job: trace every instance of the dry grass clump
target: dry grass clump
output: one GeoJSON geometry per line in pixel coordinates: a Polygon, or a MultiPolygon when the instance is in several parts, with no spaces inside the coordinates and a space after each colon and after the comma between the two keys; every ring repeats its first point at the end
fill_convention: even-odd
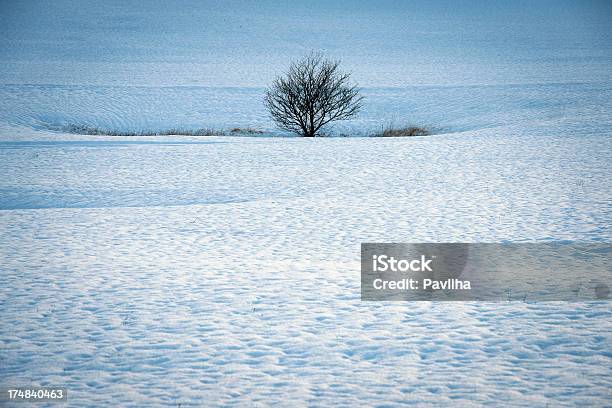
{"type": "Polygon", "coordinates": [[[235,127],[237,128],[232,128],[229,133],[236,134],[263,134],[264,132],[260,130],[248,127],[247,128],[243,128],[235,127]]]}
{"type": "Polygon", "coordinates": [[[385,128],[382,132],[375,136],[382,137],[400,137],[423,136],[430,135],[430,133],[427,129],[420,127],[410,126],[405,127],[399,127],[401,128],[389,127],[385,128]]]}
{"type": "Polygon", "coordinates": [[[187,129],[179,128],[171,128],[163,130],[159,130],[147,131],[143,130],[139,131],[125,130],[109,129],[77,124],[70,124],[65,126],[49,128],[53,130],[76,134],[89,135],[116,136],[167,136],[171,135],[190,136],[222,136],[231,134],[236,135],[250,135],[263,134],[263,131],[249,127],[243,128],[235,127],[229,131],[210,128],[187,129]]]}
{"type": "Polygon", "coordinates": [[[171,135],[194,136],[207,136],[224,135],[223,131],[213,129],[209,128],[189,129],[172,128],[158,131],[143,131],[117,130],[86,126],[86,125],[72,124],[56,129],[67,133],[89,135],[116,136],[164,136],[171,135]]]}

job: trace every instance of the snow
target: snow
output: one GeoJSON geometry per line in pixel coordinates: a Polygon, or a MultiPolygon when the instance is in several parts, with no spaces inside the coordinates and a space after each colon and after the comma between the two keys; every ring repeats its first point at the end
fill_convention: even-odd
{"type": "Polygon", "coordinates": [[[416,403],[420,404],[601,405],[609,400],[611,317],[609,302],[577,303],[366,303],[360,301],[359,250],[360,242],[475,242],[564,240],[609,241],[610,144],[605,136],[518,136],[494,130],[406,139],[340,138],[323,139],[214,137],[117,138],[54,136],[57,140],[40,142],[2,141],[2,209],[0,215],[3,280],[0,290],[2,384],[66,385],[70,404],[138,406],[262,405],[299,403],[319,405],[416,403]]]}
{"type": "MultiPolygon", "coordinates": [[[[368,87],[361,89],[365,98],[362,112],[354,120],[338,123],[326,131],[333,135],[364,136],[379,132],[386,126],[420,125],[429,127],[436,133],[459,132],[497,127],[509,128],[515,133],[574,135],[606,132],[612,125],[612,120],[607,112],[612,109],[612,82],[591,83],[528,84],[518,85],[409,86],[388,88],[368,87]]],[[[276,135],[281,134],[269,117],[263,103],[265,87],[243,87],[223,88],[202,86],[152,87],[77,85],[0,85],[0,128],[7,138],[22,134],[28,140],[32,139],[32,129],[38,130],[35,139],[45,137],[46,131],[59,130],[71,125],[79,125],[110,130],[129,131],[161,131],[174,128],[185,129],[212,128],[217,130],[252,127],[276,135]]]]}
{"type": "Polygon", "coordinates": [[[601,4],[488,5],[484,2],[452,3],[334,3],[327,13],[312,14],[313,4],[280,8],[272,3],[117,3],[4,2],[0,7],[0,270],[0,386],[67,386],[69,406],[389,406],[394,404],[480,406],[602,406],[610,404],[612,324],[610,302],[361,302],[359,249],[362,242],[610,242],[612,135],[612,52],[608,6],[601,4]],[[265,86],[290,60],[316,48],[341,58],[367,97],[360,117],[330,129],[338,137],[307,139],[280,136],[261,105],[265,86]],[[55,130],[71,124],[137,131],[189,128],[254,127],[268,132],[260,137],[112,137],[66,134],[55,130]],[[360,137],[389,125],[425,125],[437,131],[434,136],[390,139],[360,137]]]}

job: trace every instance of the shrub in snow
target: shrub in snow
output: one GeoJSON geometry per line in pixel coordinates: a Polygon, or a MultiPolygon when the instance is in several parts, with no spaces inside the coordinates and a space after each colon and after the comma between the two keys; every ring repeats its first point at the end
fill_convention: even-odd
{"type": "Polygon", "coordinates": [[[339,68],[339,61],[325,60],[321,54],[311,54],[297,62],[292,63],[286,75],[276,78],[271,87],[266,93],[265,103],[274,121],[281,128],[308,137],[319,135],[319,131],[327,124],[331,122],[351,118],[360,111],[362,99],[356,86],[350,84],[350,74],[341,72],[339,68]]]}

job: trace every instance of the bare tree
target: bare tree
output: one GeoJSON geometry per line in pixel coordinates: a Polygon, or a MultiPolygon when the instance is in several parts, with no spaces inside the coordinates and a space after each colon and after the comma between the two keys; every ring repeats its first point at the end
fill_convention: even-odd
{"type": "Polygon", "coordinates": [[[292,63],[287,74],[276,78],[271,87],[266,93],[265,103],[270,112],[273,119],[280,128],[308,137],[315,137],[323,126],[331,122],[350,118],[356,115],[360,110],[363,97],[359,96],[357,86],[349,84],[350,74],[341,72],[339,68],[340,62],[324,59],[322,54],[312,53],[299,61],[292,63]]]}

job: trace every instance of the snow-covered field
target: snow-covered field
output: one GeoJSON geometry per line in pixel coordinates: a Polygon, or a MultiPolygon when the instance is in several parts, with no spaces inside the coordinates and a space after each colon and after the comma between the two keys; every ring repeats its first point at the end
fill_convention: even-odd
{"type": "Polygon", "coordinates": [[[454,406],[609,406],[612,402],[612,313],[609,302],[360,302],[360,244],[364,242],[524,242],[559,241],[610,242],[612,235],[612,46],[607,5],[558,3],[524,7],[519,4],[455,3],[334,2],[320,15],[310,12],[316,6],[297,3],[285,10],[273,2],[157,2],[53,2],[0,3],[0,256],[0,386],[67,386],[69,406],[390,406],[395,404],[454,406]],[[358,119],[335,126],[335,135],[366,135],[388,125],[426,125],[438,134],[412,138],[343,137],[304,139],[289,137],[110,137],[77,135],[50,131],[72,124],[119,130],[145,130],[250,127],[276,132],[261,103],[265,86],[292,58],[316,48],[340,58],[363,88],[366,104],[358,119]]]}
{"type": "Polygon", "coordinates": [[[53,142],[2,141],[0,232],[3,280],[0,286],[0,376],[2,385],[29,384],[68,386],[70,405],[154,406],[159,405],[371,405],[407,402],[435,404],[545,406],[573,405],[596,406],[609,404],[612,315],[609,303],[364,303],[359,298],[359,246],[361,242],[472,242],[569,240],[609,241],[611,151],[608,135],[540,136],[513,135],[496,130],[406,139],[339,138],[323,139],[211,137],[201,138],[104,138],[53,135],[53,142]]]}

